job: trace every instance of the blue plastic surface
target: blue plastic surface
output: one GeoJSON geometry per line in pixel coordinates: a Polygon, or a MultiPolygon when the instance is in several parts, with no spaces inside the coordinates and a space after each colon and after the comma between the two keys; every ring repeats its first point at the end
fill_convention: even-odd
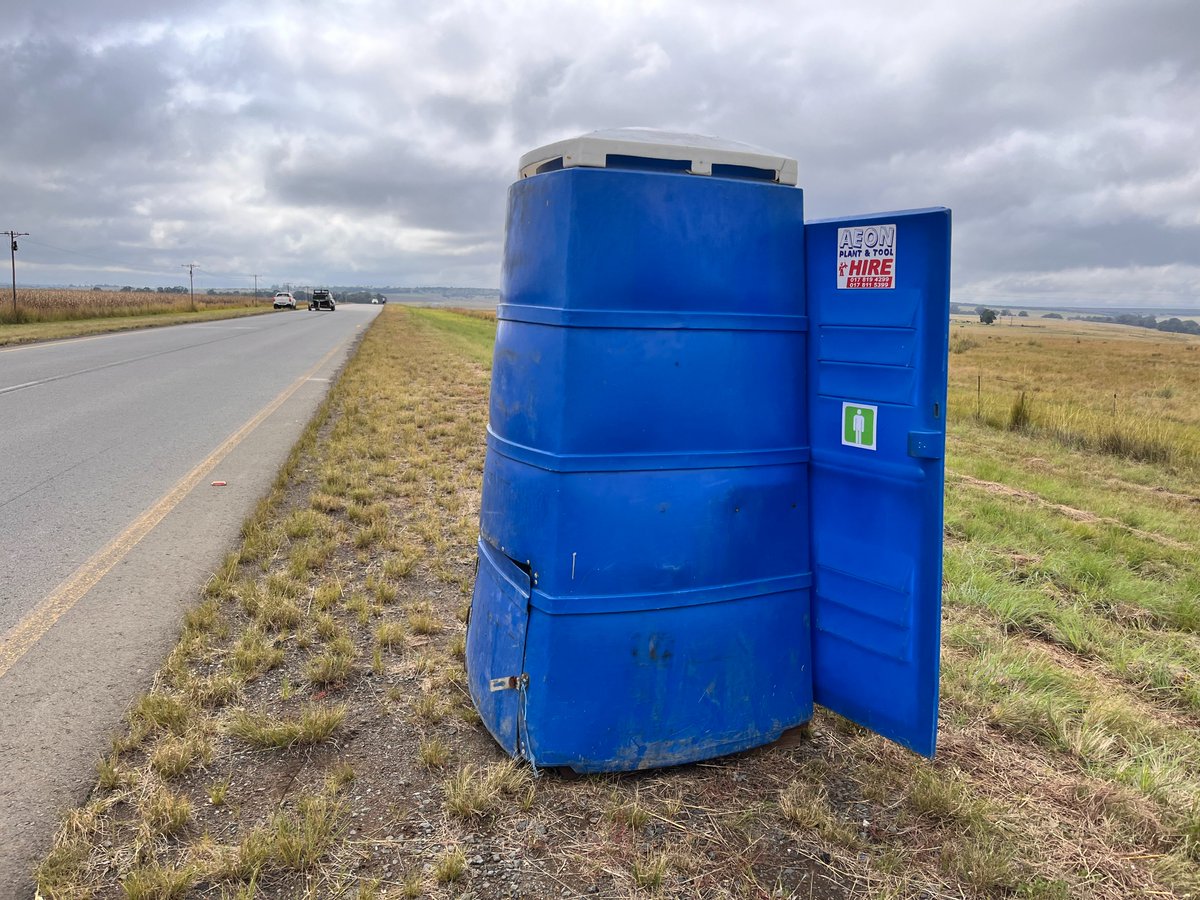
{"type": "Polygon", "coordinates": [[[932,756],[936,746],[940,632],[946,379],[950,261],[950,212],[940,208],[807,224],[805,239],[811,333],[809,376],[814,389],[809,411],[812,452],[811,481],[815,701],[920,753],[932,756]],[[891,289],[837,289],[837,229],[877,224],[896,225],[896,286],[891,289]],[[877,406],[875,451],[842,444],[842,415],[844,402],[877,406]]]}
{"type": "Polygon", "coordinates": [[[511,188],[481,513],[481,552],[468,641],[469,683],[482,718],[502,745],[544,765],[566,765],[581,771],[615,771],[688,762],[764,743],[811,717],[806,386],[806,321],[803,308],[802,193],[794,187],[664,172],[572,168],[524,179],[511,188]],[[528,628],[519,638],[515,633],[513,569],[529,571],[528,628]],[[491,679],[527,674],[527,686],[492,692],[491,679]]]}
{"type": "Polygon", "coordinates": [[[892,291],[854,291],[844,304],[826,290],[825,226],[805,229],[802,191],[778,184],[659,171],[567,168],[520,180],[510,190],[482,501],[479,564],[467,641],[468,683],[484,723],[509,754],[582,771],[619,771],[690,762],[766,743],[812,716],[813,696],[925,753],[936,727],[937,621],[931,638],[913,633],[928,623],[924,590],[940,578],[941,423],[911,414],[900,434],[890,403],[922,409],[939,376],[923,371],[937,341],[920,330],[941,314],[940,401],[944,409],[945,310],[920,278],[919,217],[904,216],[902,283],[892,291]],[[867,466],[829,443],[827,413],[843,397],[880,407],[880,445],[867,466]],[[840,511],[848,495],[882,484],[870,523],[840,511]],[[912,544],[937,517],[936,571],[925,571],[931,555],[912,544]],[[867,538],[881,541],[868,564],[851,558],[867,538]],[[893,679],[870,700],[867,671],[893,679]],[[814,621],[813,592],[824,592],[814,621]]]}

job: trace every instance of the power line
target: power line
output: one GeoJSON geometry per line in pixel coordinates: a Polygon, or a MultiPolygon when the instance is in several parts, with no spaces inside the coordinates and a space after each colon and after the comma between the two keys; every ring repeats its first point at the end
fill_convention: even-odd
{"type": "MultiPolygon", "coordinates": [[[[128,262],[100,256],[73,248],[65,248],[39,240],[26,242],[28,243],[71,256],[95,261],[111,267],[137,273],[166,275],[168,270],[137,265],[128,262]]],[[[225,278],[267,278],[270,274],[258,273],[227,272],[208,269],[204,269],[205,274],[210,277],[225,278]]]]}
{"type": "MultiPolygon", "coordinates": [[[[169,269],[142,266],[79,250],[75,248],[66,248],[40,240],[30,240],[25,243],[61,253],[69,257],[92,260],[112,269],[117,269],[127,272],[164,276],[168,275],[169,269]]],[[[268,273],[227,272],[201,267],[197,264],[192,264],[209,279],[220,278],[234,279],[239,278],[253,279],[256,299],[259,289],[258,280],[270,278],[278,283],[285,281],[292,284],[297,279],[268,273]]],[[[194,294],[194,277],[193,275],[191,289],[194,294]]],[[[26,233],[18,233],[18,236],[26,236],[26,233]]],[[[188,264],[181,264],[186,268],[188,264]]]]}
{"type": "Polygon", "coordinates": [[[18,244],[16,238],[21,237],[28,236],[28,233],[20,233],[10,229],[8,232],[0,232],[8,235],[10,240],[10,252],[12,272],[12,298],[14,321],[17,313],[17,301],[15,271],[15,254],[18,249],[18,244]]]}
{"type": "Polygon", "coordinates": [[[33,245],[57,251],[69,255],[97,261],[105,265],[130,271],[151,274],[165,274],[162,269],[147,268],[90,254],[76,249],[64,248],[41,241],[31,241],[25,242],[33,245]]]}

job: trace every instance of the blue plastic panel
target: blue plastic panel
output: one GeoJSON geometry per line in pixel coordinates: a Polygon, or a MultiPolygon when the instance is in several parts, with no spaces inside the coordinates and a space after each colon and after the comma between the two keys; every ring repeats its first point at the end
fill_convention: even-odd
{"type": "Polygon", "coordinates": [[[737,596],[726,601],[617,613],[549,614],[535,607],[531,612],[526,664],[529,675],[527,756],[539,765],[569,767],[581,772],[620,771],[681,764],[742,750],[773,741],[786,729],[811,719],[808,590],[797,590],[757,596],[737,596]]]}
{"type": "Polygon", "coordinates": [[[502,279],[502,303],[562,310],[597,310],[643,312],[681,311],[690,317],[711,312],[790,316],[802,311],[803,256],[795,252],[803,231],[801,189],[752,181],[660,172],[577,167],[550,172],[518,181],[509,191],[502,279]]]}
{"type": "Polygon", "coordinates": [[[924,755],[932,755],[936,745],[940,638],[943,468],[950,261],[950,211],[933,209],[809,223],[805,231],[809,323],[809,382],[814,390],[808,408],[812,458],[810,469],[814,694],[817,702],[924,755]],[[838,269],[851,255],[838,252],[864,246],[860,236],[846,228],[895,225],[889,288],[839,287],[838,269]]]}
{"type": "Polygon", "coordinates": [[[559,473],[516,460],[490,442],[483,479],[481,533],[484,539],[512,558],[531,565],[536,587],[554,596],[661,594],[740,584],[809,572],[808,557],[807,477],[804,465],[741,465],[735,468],[559,473]]]}
{"type": "Polygon", "coordinates": [[[762,463],[762,459],[740,459],[747,454],[781,453],[796,461],[807,461],[806,422],[800,413],[806,398],[804,359],[807,320],[799,316],[774,318],[772,330],[760,330],[744,316],[727,316],[722,328],[696,328],[691,317],[677,316],[685,327],[646,327],[646,316],[624,313],[607,327],[533,323],[509,317],[529,315],[528,309],[506,305],[499,309],[497,344],[505,354],[492,383],[490,419],[493,433],[508,446],[526,447],[541,453],[540,465],[557,470],[654,468],[672,469],[687,465],[726,466],[762,463]]]}
{"type": "Polygon", "coordinates": [[[478,545],[478,566],[466,642],[466,654],[469,690],[484,723],[500,745],[511,755],[519,754],[523,742],[521,696],[516,689],[492,691],[489,685],[492,678],[520,677],[522,671],[529,607],[530,582],[528,574],[483,540],[478,545]]]}

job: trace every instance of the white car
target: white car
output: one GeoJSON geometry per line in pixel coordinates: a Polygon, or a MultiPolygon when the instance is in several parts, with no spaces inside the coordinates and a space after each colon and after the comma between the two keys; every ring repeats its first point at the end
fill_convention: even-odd
{"type": "Polygon", "coordinates": [[[275,292],[273,306],[275,309],[288,308],[296,310],[296,301],[294,297],[290,292],[284,291],[275,292]]]}

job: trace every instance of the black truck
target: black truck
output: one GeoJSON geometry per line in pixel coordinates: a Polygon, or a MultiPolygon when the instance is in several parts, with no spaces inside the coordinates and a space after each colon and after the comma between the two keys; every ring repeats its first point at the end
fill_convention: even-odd
{"type": "Polygon", "coordinates": [[[336,306],[333,294],[329,290],[323,289],[315,289],[312,293],[308,308],[310,311],[315,310],[324,310],[335,311],[336,306]]]}

